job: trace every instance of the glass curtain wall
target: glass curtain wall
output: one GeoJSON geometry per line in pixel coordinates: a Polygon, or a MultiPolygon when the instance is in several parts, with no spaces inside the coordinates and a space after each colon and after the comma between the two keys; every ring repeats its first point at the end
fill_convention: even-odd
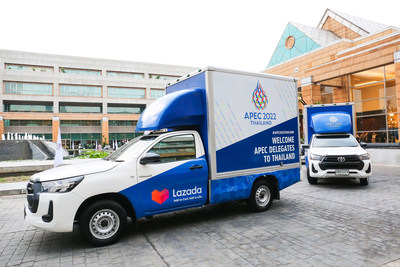
{"type": "Polygon", "coordinates": [[[390,143],[399,142],[398,124],[399,118],[399,112],[397,109],[397,104],[395,84],[395,73],[394,64],[380,67],[350,75],[351,93],[352,101],[355,101],[356,123],[356,128],[357,138],[362,141],[368,143],[390,143]]]}

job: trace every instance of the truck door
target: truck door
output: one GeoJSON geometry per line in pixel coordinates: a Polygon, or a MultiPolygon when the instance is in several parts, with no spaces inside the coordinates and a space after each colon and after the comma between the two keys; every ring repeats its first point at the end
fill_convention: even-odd
{"type": "Polygon", "coordinates": [[[162,139],[154,145],[138,160],[137,165],[139,187],[141,207],[145,216],[179,209],[205,205],[207,194],[208,169],[204,154],[204,149],[200,138],[197,133],[184,133],[182,134],[172,134],[162,139]],[[154,153],[160,156],[159,161],[145,164],[139,162],[150,153],[154,153]]]}

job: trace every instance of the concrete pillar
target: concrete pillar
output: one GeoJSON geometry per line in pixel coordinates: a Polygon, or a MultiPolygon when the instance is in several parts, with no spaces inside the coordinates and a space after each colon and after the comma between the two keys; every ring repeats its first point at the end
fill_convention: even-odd
{"type": "Polygon", "coordinates": [[[347,75],[341,77],[341,87],[334,87],[333,92],[333,103],[345,103],[350,101],[349,86],[348,80],[348,76],[347,75]]]}
{"type": "Polygon", "coordinates": [[[103,85],[102,88],[102,114],[107,114],[108,110],[107,106],[108,100],[108,91],[107,86],[103,85]]]}
{"type": "Polygon", "coordinates": [[[151,88],[147,87],[146,86],[145,93],[145,99],[146,99],[150,100],[151,98],[151,88]]]}
{"type": "MultiPolygon", "coordinates": [[[[397,110],[399,113],[400,109],[400,51],[394,53],[395,72],[396,91],[397,106],[397,110]]],[[[398,134],[400,140],[400,124],[399,126],[400,120],[400,115],[398,115],[397,118],[397,125],[399,133],[398,134]]]]}
{"type": "Polygon", "coordinates": [[[53,116],[52,121],[52,136],[53,142],[57,142],[58,133],[60,125],[60,121],[59,117],[55,116],[53,116]]]}
{"type": "Polygon", "coordinates": [[[59,83],[54,83],[53,86],[53,96],[54,94],[53,101],[53,113],[57,114],[58,112],[59,114],[59,104],[60,92],[59,87],[60,89],[59,83]]]}
{"type": "Polygon", "coordinates": [[[321,103],[321,89],[320,85],[314,84],[312,80],[312,77],[308,77],[301,79],[301,86],[303,100],[307,103],[305,104],[309,105],[319,103],[321,103]]]}
{"type": "Polygon", "coordinates": [[[2,140],[2,134],[4,134],[4,123],[3,116],[0,116],[0,140],[2,140]]]}
{"type": "Polygon", "coordinates": [[[109,143],[109,124],[108,117],[103,117],[102,120],[102,143],[110,144],[109,143]]]}

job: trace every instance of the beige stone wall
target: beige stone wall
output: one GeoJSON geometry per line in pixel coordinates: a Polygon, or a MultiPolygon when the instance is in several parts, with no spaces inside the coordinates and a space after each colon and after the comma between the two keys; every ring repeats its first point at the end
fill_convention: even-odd
{"type": "Polygon", "coordinates": [[[361,35],[355,32],[342,24],[335,20],[330,17],[328,17],[322,27],[322,29],[330,31],[342,38],[351,39],[355,39],[361,36],[361,35]]]}
{"type": "Polygon", "coordinates": [[[60,124],[60,121],[58,120],[53,120],[52,123],[52,134],[53,142],[57,142],[58,133],[60,124]]]}
{"type": "MultiPolygon", "coordinates": [[[[284,63],[279,64],[264,71],[266,73],[295,77],[301,79],[308,77],[312,77],[313,83],[327,85],[335,86],[334,93],[334,103],[346,102],[350,101],[349,95],[350,93],[347,78],[350,74],[393,63],[394,61],[394,52],[400,51],[400,34],[396,35],[397,30],[392,29],[387,30],[364,38],[360,38],[353,42],[345,40],[325,48],[319,49],[284,63]]],[[[302,92],[303,98],[308,104],[318,102],[318,97],[316,91],[317,87],[307,86],[302,88],[302,92]]],[[[400,83],[399,78],[396,79],[398,87],[400,83]]],[[[400,77],[400,75],[397,71],[396,77],[400,77]]],[[[398,99],[398,106],[400,102],[398,99]]]]}
{"type": "Polygon", "coordinates": [[[102,123],[102,142],[108,144],[109,144],[109,121],[107,120],[103,120],[102,123]]]}
{"type": "Polygon", "coordinates": [[[4,134],[4,120],[0,120],[0,140],[2,140],[2,134],[4,134]]]}

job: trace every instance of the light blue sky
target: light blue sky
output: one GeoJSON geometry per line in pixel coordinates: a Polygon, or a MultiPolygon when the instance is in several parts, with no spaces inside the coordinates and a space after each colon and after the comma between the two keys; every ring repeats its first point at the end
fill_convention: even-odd
{"type": "Polygon", "coordinates": [[[345,0],[328,1],[258,0],[227,1],[223,0],[134,0],[128,1],[116,0],[108,1],[70,0],[66,1],[52,0],[14,0],[0,1],[0,8],[2,15],[1,40],[0,49],[17,50],[57,54],[116,59],[192,66],[199,67],[209,65],[252,71],[260,71],[265,69],[288,22],[294,22],[316,27],[326,8],[328,8],[394,26],[400,27],[400,2],[396,0],[375,1],[345,0]]]}

